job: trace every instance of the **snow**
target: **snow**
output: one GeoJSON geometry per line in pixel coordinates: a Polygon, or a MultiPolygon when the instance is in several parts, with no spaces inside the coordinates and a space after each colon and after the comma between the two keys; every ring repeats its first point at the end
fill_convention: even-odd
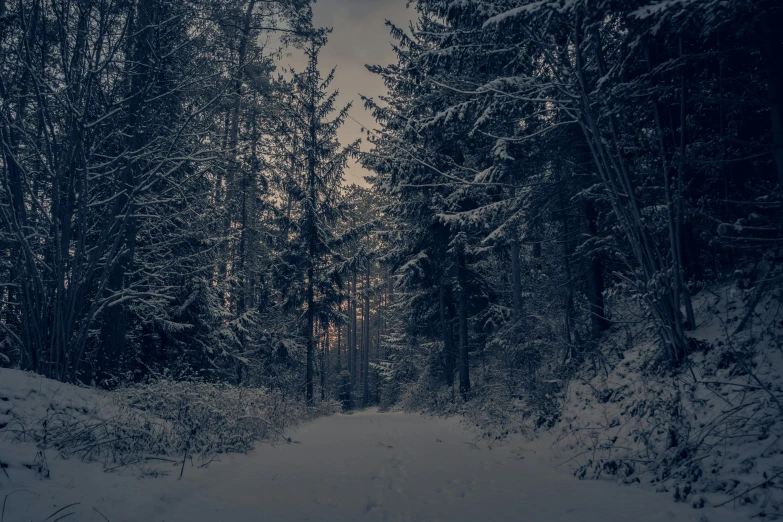
{"type": "Polygon", "coordinates": [[[549,0],[542,0],[526,5],[516,7],[492,17],[486,20],[483,25],[483,29],[493,25],[498,24],[526,13],[530,13],[547,4],[549,0]]]}
{"type": "MultiPolygon", "coordinates": [[[[121,468],[110,462],[85,462],[76,457],[81,452],[40,450],[41,433],[62,432],[69,422],[93,422],[116,414],[117,398],[110,393],[68,385],[16,370],[0,370],[0,504],[4,504],[0,522],[54,519],[71,512],[66,521],[290,521],[413,520],[442,521],[515,520],[550,522],[673,521],[724,522],[746,519],[764,509],[776,510],[778,501],[769,488],[752,491],[753,502],[730,502],[726,508],[713,507],[780,473],[782,458],[776,404],[748,376],[720,363],[727,350],[720,340],[737,325],[752,291],[725,284],[699,293],[694,299],[698,328],[689,335],[712,348],[692,354],[695,383],[688,382],[691,371],[674,377],[650,375],[648,334],[642,329],[608,372],[572,382],[563,407],[563,419],[548,432],[540,429],[533,440],[513,434],[501,442],[487,438],[463,419],[370,411],[321,418],[286,433],[290,440],[258,445],[248,453],[219,453],[207,467],[197,457],[184,459],[178,445],[167,442],[165,459],[121,468]],[[678,403],[688,413],[670,426],[682,433],[679,448],[687,447],[692,454],[680,460],[666,444],[670,431],[656,429],[662,418],[657,412],[678,403]],[[749,404],[753,424],[728,417],[729,405],[749,404]],[[632,463],[635,473],[607,473],[606,464],[621,466],[632,463]],[[684,502],[674,503],[674,491],[687,487],[693,492],[684,502]],[[701,498],[707,502],[701,510],[690,507],[701,498]],[[698,471],[700,479],[691,485],[689,475],[698,471]],[[575,473],[599,480],[577,480],[575,473]],[[645,434],[646,446],[637,435],[645,434]]],[[[778,392],[783,359],[778,328],[761,328],[778,315],[769,296],[757,304],[759,315],[734,342],[763,346],[753,363],[757,376],[778,392]]],[[[162,391],[185,397],[173,384],[151,393],[162,400],[162,391]]],[[[605,340],[620,346],[625,340],[619,329],[605,340]]],[[[133,404],[150,413],[143,400],[148,395],[136,394],[133,404]]],[[[206,402],[214,402],[203,393],[180,384],[206,402]]]]}
{"type": "MultiPolygon", "coordinates": [[[[583,521],[699,521],[704,513],[711,522],[735,520],[732,511],[695,510],[639,486],[622,486],[606,481],[579,481],[569,474],[549,449],[554,436],[544,432],[538,440],[509,439],[502,445],[490,445],[458,420],[369,410],[351,415],[336,415],[317,420],[294,431],[291,443],[261,446],[247,454],[224,455],[205,469],[185,465],[184,476],[178,480],[179,463],[160,468],[169,474],[141,478],[129,471],[105,473],[100,464],[61,459],[51,452],[46,453],[51,477],[45,480],[25,467],[8,466],[10,480],[0,473],[0,497],[5,498],[4,522],[43,520],[67,505],[77,503],[57,515],[73,512],[68,521],[129,521],[284,521],[421,520],[434,521],[523,520],[532,522],[583,521]]],[[[28,462],[35,456],[35,446],[5,442],[0,443],[0,458],[5,462],[10,454],[28,462]]]]}
{"type": "Polygon", "coordinates": [[[679,371],[661,371],[658,366],[652,333],[643,328],[627,330],[634,340],[625,340],[623,330],[617,329],[604,339],[604,353],[607,359],[604,368],[584,368],[579,379],[573,380],[563,401],[562,420],[554,429],[561,435],[556,448],[571,459],[569,466],[578,474],[588,478],[604,476],[608,470],[622,482],[637,481],[664,493],[665,500],[679,499],[684,504],[730,505],[736,518],[776,517],[783,504],[777,478],[783,468],[781,409],[777,399],[780,389],[783,352],[780,348],[783,324],[779,322],[779,299],[771,292],[758,303],[752,324],[739,334],[730,335],[741,320],[754,289],[739,291],[733,282],[711,286],[693,297],[697,328],[688,334],[700,346],[689,358],[688,365],[679,371]],[[754,355],[747,363],[732,364],[739,350],[751,350],[754,355]]]}
{"type": "Polygon", "coordinates": [[[95,410],[103,406],[101,394],[95,390],[66,384],[22,371],[7,369],[0,369],[0,402],[5,408],[0,407],[0,424],[11,421],[11,413],[17,413],[38,418],[43,417],[49,409],[95,410]]]}
{"type": "Polygon", "coordinates": [[[655,2],[649,5],[641,7],[636,10],[631,12],[630,16],[640,19],[644,19],[648,17],[662,14],[674,6],[684,6],[690,3],[689,1],[681,0],[665,0],[663,1],[655,2]]]}

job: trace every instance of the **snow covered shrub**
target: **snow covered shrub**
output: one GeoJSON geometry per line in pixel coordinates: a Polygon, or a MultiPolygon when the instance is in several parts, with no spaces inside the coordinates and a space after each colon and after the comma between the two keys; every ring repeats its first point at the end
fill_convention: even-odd
{"type": "Polygon", "coordinates": [[[407,381],[401,383],[399,406],[403,411],[424,411],[437,414],[450,414],[458,412],[457,399],[458,394],[454,387],[444,386],[444,379],[442,373],[442,367],[440,343],[415,343],[414,347],[418,353],[417,357],[422,363],[421,370],[416,374],[411,374],[407,381]]]}
{"type": "Polygon", "coordinates": [[[314,408],[307,408],[303,402],[288,400],[283,392],[191,381],[160,380],[107,392],[68,385],[19,371],[1,370],[6,382],[0,388],[1,404],[9,406],[0,409],[0,440],[35,443],[40,449],[56,449],[62,456],[102,462],[107,469],[137,466],[143,469],[147,463],[164,461],[208,465],[219,453],[248,452],[259,441],[285,440],[284,430],[319,415],[332,413],[338,409],[336,403],[327,401],[314,408]]]}
{"type": "MultiPolygon", "coordinates": [[[[419,381],[422,373],[427,373],[426,367],[433,363],[431,356],[433,345],[421,346],[419,340],[414,336],[408,336],[403,323],[397,315],[391,314],[389,331],[382,338],[382,345],[387,355],[387,360],[374,365],[379,373],[381,380],[381,407],[385,409],[391,408],[400,401],[404,392],[419,381]],[[426,356],[428,349],[430,357],[426,356]]],[[[435,351],[438,351],[439,343],[434,343],[435,351]]],[[[408,397],[408,401],[412,401],[412,397],[408,397]]],[[[409,404],[409,408],[416,408],[409,404]]]]}
{"type": "Polygon", "coordinates": [[[512,340],[497,337],[488,344],[484,358],[486,362],[475,369],[472,399],[464,406],[464,413],[471,422],[481,426],[494,438],[511,433],[528,433],[531,429],[541,426],[551,427],[559,418],[565,379],[565,368],[560,362],[564,346],[554,340],[527,342],[517,336],[512,340]]]}
{"type": "Polygon", "coordinates": [[[192,381],[161,380],[117,390],[114,395],[117,403],[145,413],[162,421],[166,427],[166,454],[195,456],[200,464],[207,464],[219,453],[248,452],[256,441],[285,439],[284,430],[303,421],[324,413],[333,413],[338,408],[331,402],[320,403],[319,408],[306,408],[301,401],[293,401],[282,392],[263,389],[192,381]]]}
{"type": "Polygon", "coordinates": [[[109,393],[60,383],[35,375],[13,370],[2,370],[3,383],[0,387],[0,398],[4,407],[0,413],[0,440],[15,443],[33,443],[40,449],[54,449],[66,457],[76,457],[81,459],[102,461],[106,467],[142,463],[147,456],[166,454],[166,426],[162,421],[145,413],[112,401],[109,393]]]}
{"type": "Polygon", "coordinates": [[[117,390],[115,397],[117,403],[146,413],[163,421],[166,427],[166,453],[197,455],[202,462],[208,462],[215,454],[229,452],[247,452],[255,440],[270,438],[278,438],[285,423],[284,418],[287,413],[285,401],[278,396],[262,390],[192,381],[181,382],[169,380],[159,380],[149,384],[139,385],[117,390]]]}

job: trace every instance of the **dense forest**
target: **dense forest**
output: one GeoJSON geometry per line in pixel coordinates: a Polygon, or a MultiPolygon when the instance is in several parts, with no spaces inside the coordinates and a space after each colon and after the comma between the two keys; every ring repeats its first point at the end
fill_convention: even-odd
{"type": "MultiPolygon", "coordinates": [[[[388,202],[390,251],[384,258],[395,273],[407,347],[419,345],[429,371],[449,387],[456,377],[464,399],[470,398],[472,368],[480,361],[483,381],[513,374],[509,397],[533,397],[534,406],[555,414],[547,401],[580,365],[606,356],[598,346],[606,329],[645,320],[656,336],[657,364],[677,368],[700,346],[688,333],[696,328],[693,297],[711,284],[733,278],[757,288],[750,309],[780,280],[772,276],[780,254],[783,184],[783,40],[780,33],[783,11],[776,2],[624,2],[418,1],[418,23],[407,31],[391,25],[399,61],[369,69],[383,77],[390,93],[381,100],[366,99],[382,130],[371,136],[372,150],[361,157],[364,165],[376,172],[370,183],[388,202]]],[[[405,349],[393,351],[387,364],[399,372],[421,367],[405,349]]],[[[748,325],[747,317],[733,329],[736,334],[748,325]]]]}
{"type": "Polygon", "coordinates": [[[386,85],[386,96],[360,98],[365,107],[338,104],[334,69],[319,60],[333,30],[314,27],[310,0],[0,0],[0,366],[30,371],[58,381],[114,390],[167,380],[270,390],[307,405],[332,404],[347,411],[370,406],[466,415],[493,436],[569,422],[567,393],[580,385],[601,404],[619,400],[609,383],[632,351],[655,394],[676,393],[656,407],[671,416],[659,438],[663,448],[647,461],[692,467],[690,454],[708,439],[686,428],[680,401],[698,385],[719,398],[718,381],[736,377],[760,397],[753,423],[731,423],[732,431],[773,433],[781,414],[780,351],[783,220],[783,5],[775,0],[415,0],[408,28],[386,22],[397,61],[366,66],[386,85]],[[337,134],[348,118],[364,109],[376,120],[363,142],[341,143],[337,134]],[[367,170],[366,184],[347,183],[344,170],[355,160],[367,170]],[[302,68],[284,67],[286,52],[304,56],[302,68]],[[721,324],[706,334],[701,327],[714,318],[721,324]]]}

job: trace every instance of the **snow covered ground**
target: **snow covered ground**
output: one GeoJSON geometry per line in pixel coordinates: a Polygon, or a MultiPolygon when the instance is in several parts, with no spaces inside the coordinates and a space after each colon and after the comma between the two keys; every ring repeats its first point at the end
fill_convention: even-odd
{"type": "MultiPolygon", "coordinates": [[[[84,463],[75,459],[63,460],[52,453],[47,455],[51,478],[43,479],[27,468],[9,467],[10,481],[0,472],[0,499],[5,499],[3,522],[54,520],[70,512],[69,521],[143,521],[147,522],[272,521],[490,521],[558,522],[693,521],[728,522],[739,518],[732,510],[693,509],[689,505],[672,503],[669,495],[657,494],[649,487],[621,486],[609,481],[578,481],[552,457],[550,436],[545,433],[535,442],[511,438],[501,446],[489,447],[456,420],[371,410],[351,415],[336,415],[311,422],[292,433],[292,443],[260,446],[248,454],[225,455],[205,469],[186,465],[183,478],[178,480],[179,466],[172,463],[167,476],[139,478],[135,473],[104,472],[100,463],[84,463]],[[73,502],[77,504],[51,515],[73,502]]],[[[33,461],[35,447],[4,444],[2,450],[31,453],[20,457],[33,461]]]]}

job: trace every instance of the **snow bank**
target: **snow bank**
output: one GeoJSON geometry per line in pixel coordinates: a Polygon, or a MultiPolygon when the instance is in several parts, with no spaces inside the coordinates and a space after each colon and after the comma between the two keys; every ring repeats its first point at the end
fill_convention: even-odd
{"type": "Polygon", "coordinates": [[[102,474],[100,470],[135,475],[182,475],[186,465],[204,467],[224,453],[245,453],[258,441],[278,441],[285,438],[284,431],[289,427],[337,408],[329,402],[317,409],[305,408],[301,403],[287,400],[282,395],[265,390],[191,382],[159,381],[108,392],[61,383],[18,370],[0,369],[0,485],[17,487],[34,478],[68,480],[69,474],[102,474]],[[103,466],[84,468],[82,463],[95,462],[103,466]]]}
{"type": "Polygon", "coordinates": [[[747,329],[733,334],[745,315],[743,300],[753,300],[730,284],[702,291],[694,301],[697,311],[697,329],[689,333],[696,350],[684,367],[673,370],[659,359],[652,332],[638,326],[618,329],[603,344],[603,356],[593,367],[580,373],[570,386],[564,401],[562,420],[556,428],[557,438],[553,448],[581,478],[612,478],[624,483],[648,483],[677,502],[687,502],[695,508],[725,505],[749,516],[767,517],[780,514],[783,501],[783,416],[781,378],[783,371],[783,324],[780,319],[781,297],[773,293],[760,302],[747,329]]]}
{"type": "Polygon", "coordinates": [[[66,384],[16,370],[0,369],[0,440],[12,443],[32,443],[44,449],[55,449],[64,457],[77,457],[83,460],[101,460],[106,467],[135,465],[151,460],[160,461],[161,457],[196,458],[203,466],[219,453],[248,452],[255,441],[283,439],[285,428],[309,418],[336,410],[336,404],[324,403],[317,409],[305,408],[300,401],[292,401],[282,394],[262,389],[203,383],[165,380],[123,388],[109,392],[66,384]]]}
{"type": "MultiPolygon", "coordinates": [[[[108,416],[107,412],[113,409],[103,394],[97,391],[61,383],[33,374],[11,369],[0,369],[0,466],[9,471],[23,467],[34,469],[44,477],[48,474],[44,456],[38,449],[66,444],[69,438],[75,441],[80,435],[79,427],[89,427],[94,421],[108,416]],[[22,450],[36,449],[29,458],[21,458],[27,452],[22,450]]],[[[100,436],[93,433],[93,438],[100,436]]]]}

